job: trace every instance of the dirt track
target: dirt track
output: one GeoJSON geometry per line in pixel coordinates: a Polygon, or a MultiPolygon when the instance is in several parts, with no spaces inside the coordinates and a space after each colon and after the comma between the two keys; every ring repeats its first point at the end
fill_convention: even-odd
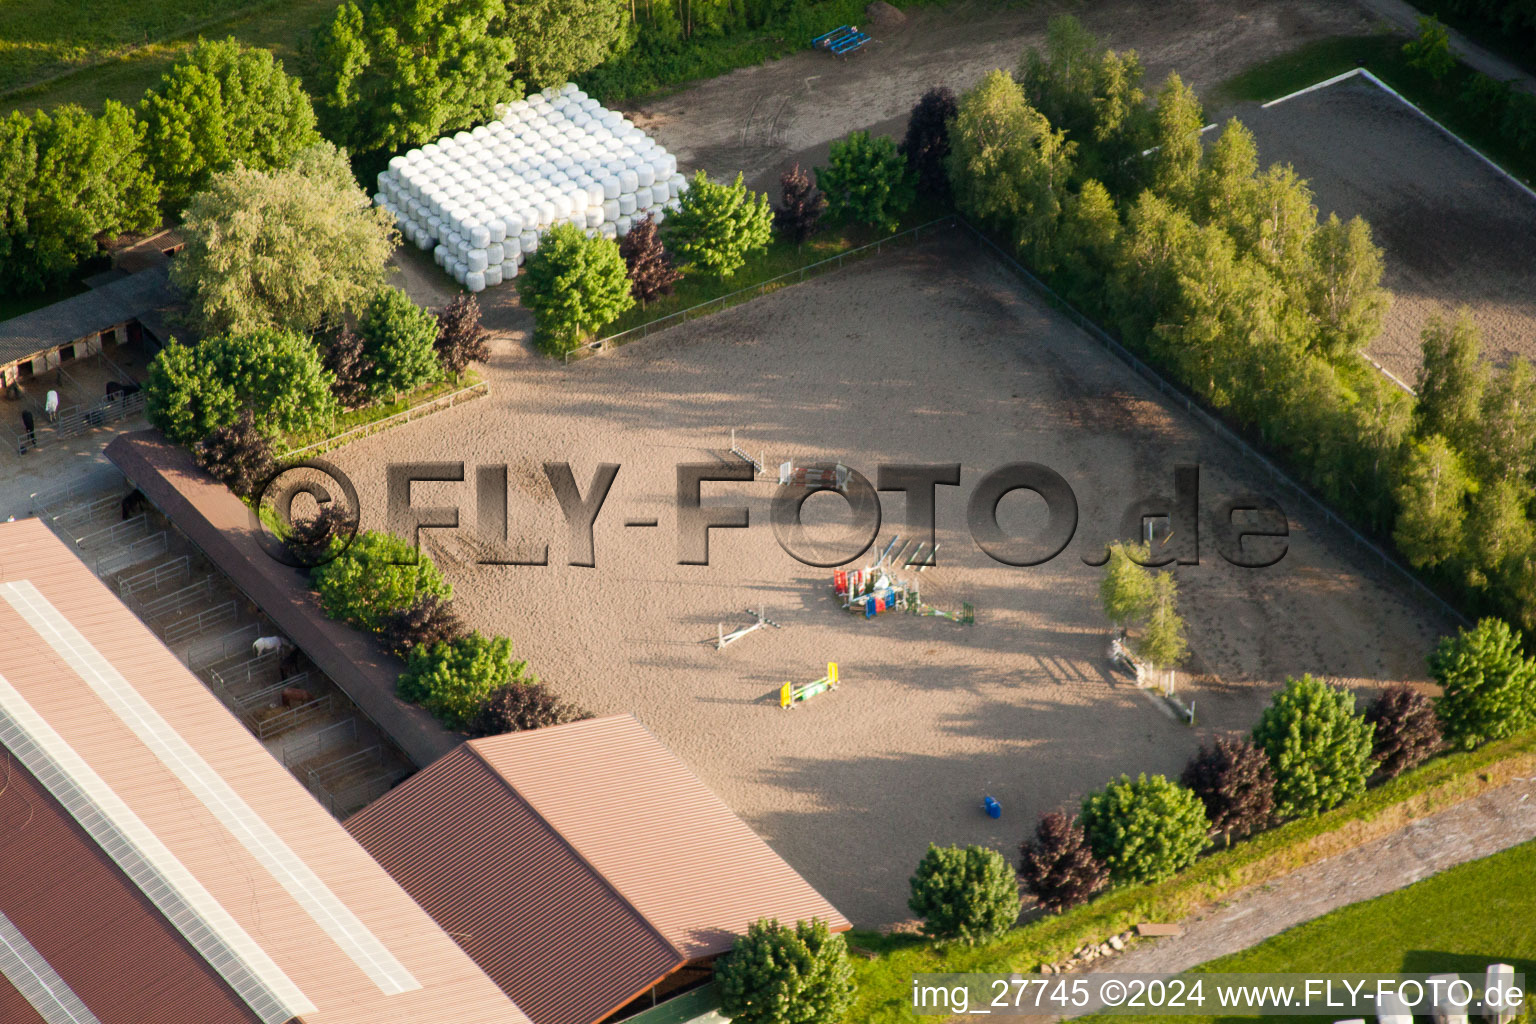
{"type": "MultiPolygon", "coordinates": [[[[598,712],[633,711],[812,883],[864,926],[903,920],[907,876],[929,840],[1013,848],[1037,815],[1125,771],[1178,772],[1199,741],[1213,733],[1246,730],[1286,674],[1323,673],[1369,689],[1383,679],[1425,680],[1424,656],[1447,624],[1294,507],[1290,554],[1272,570],[1237,570],[1217,558],[1205,524],[1201,564],[1178,573],[1196,657],[1213,674],[1184,682],[1182,697],[1196,700],[1201,727],[1189,730],[1106,666],[1106,626],[1095,601],[1099,573],[1079,560],[1116,531],[1121,511],[1135,495],[1169,490],[1175,463],[1199,462],[1203,508],[1236,490],[1265,491],[1265,482],[1074,328],[1027,297],[1013,278],[961,237],[944,237],[569,366],[528,357],[517,342],[499,339],[489,373],[493,396],[344,447],[334,455],[361,489],[367,526],[381,527],[383,462],[408,459],[510,464],[513,531],[550,540],[549,568],[450,566],[448,572],[472,624],[512,635],[519,652],[560,691],[598,712]],[[730,428],[772,464],[791,455],[840,459],[871,476],[882,461],[962,462],[962,487],[939,489],[940,566],[920,577],[925,595],[937,604],[975,603],[977,626],[890,614],[868,623],[835,607],[828,572],[803,566],[779,551],[767,522],[768,483],[708,485],[709,501],[750,507],[752,529],[714,532],[708,568],[675,565],[674,465],[721,461],[730,428]],[[965,533],[965,500],[983,471],[1028,458],[1065,475],[1081,504],[1078,537],[1061,557],[1036,569],[1009,569],[983,556],[965,533]],[[599,461],[623,465],[597,528],[596,570],[565,566],[566,535],[539,466],[544,460],[570,460],[583,489],[599,461]],[[775,706],[779,683],[817,679],[828,660],[841,663],[844,686],[788,713],[775,706]],[[761,631],[718,653],[708,641],[760,604],[783,629],[761,631]],[[1004,819],[991,822],[977,806],[985,792],[1004,803],[1004,819]],[[653,516],[660,529],[624,528],[626,518],[653,516]]],[[[475,501],[468,484],[417,484],[416,505],[457,504],[472,525],[475,501]]],[[[1024,534],[1037,513],[1021,495],[1000,506],[1005,529],[1024,534]]],[[[906,531],[900,496],[887,496],[882,538],[906,531]]],[[[465,558],[473,547],[444,538],[441,550],[465,558]]],[[[836,499],[815,498],[807,511],[841,508],[836,499]]]]}

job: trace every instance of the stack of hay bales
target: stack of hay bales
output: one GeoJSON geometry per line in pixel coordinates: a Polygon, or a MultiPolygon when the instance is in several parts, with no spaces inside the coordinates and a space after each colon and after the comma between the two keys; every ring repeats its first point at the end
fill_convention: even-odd
{"type": "Polygon", "coordinates": [[[474,293],[515,277],[525,255],[536,250],[540,235],[555,225],[571,222],[591,236],[620,237],[647,214],[660,222],[688,188],[674,157],[621,114],[604,108],[571,83],[497,108],[498,119],[390,159],[389,169],[379,174],[375,203],[393,213],[403,237],[434,257],[459,283],[474,293]]]}

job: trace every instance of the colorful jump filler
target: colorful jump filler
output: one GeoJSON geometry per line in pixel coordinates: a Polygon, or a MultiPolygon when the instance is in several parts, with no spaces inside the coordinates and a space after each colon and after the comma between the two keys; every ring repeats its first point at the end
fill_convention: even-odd
{"type": "Polygon", "coordinates": [[[797,687],[787,680],[782,684],[780,692],[780,707],[786,710],[815,696],[837,688],[838,684],[838,664],[830,661],[827,665],[827,674],[820,679],[797,687]]]}
{"type": "Polygon", "coordinates": [[[968,602],[962,602],[958,610],[943,609],[927,604],[922,600],[918,575],[935,564],[936,544],[931,548],[921,542],[908,557],[909,542],[892,558],[892,553],[901,538],[894,536],[874,564],[860,570],[835,570],[833,574],[834,592],[842,599],[845,610],[863,614],[867,620],[897,607],[909,614],[939,617],[974,626],[975,619],[974,606],[968,602]],[[893,567],[898,565],[913,570],[913,575],[905,578],[897,574],[893,567]]]}

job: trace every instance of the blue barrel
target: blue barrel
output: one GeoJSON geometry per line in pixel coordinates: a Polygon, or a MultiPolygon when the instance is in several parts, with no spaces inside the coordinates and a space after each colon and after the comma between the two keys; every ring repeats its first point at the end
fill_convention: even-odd
{"type": "Polygon", "coordinates": [[[993,819],[999,819],[1001,815],[1001,806],[999,802],[991,796],[985,796],[983,803],[984,807],[989,817],[993,819]]]}

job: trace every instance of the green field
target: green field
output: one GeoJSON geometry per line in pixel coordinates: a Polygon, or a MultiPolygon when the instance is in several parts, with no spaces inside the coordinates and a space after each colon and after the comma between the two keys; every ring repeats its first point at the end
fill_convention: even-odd
{"type": "MultiPolygon", "coordinates": [[[[1256,946],[1202,965],[1197,972],[1257,973],[1261,972],[1482,973],[1490,962],[1508,963],[1530,980],[1536,973],[1536,842],[1529,842],[1498,854],[1455,867],[1423,881],[1372,900],[1345,907],[1284,932],[1256,946]]],[[[1321,1017],[1252,1016],[1157,1017],[1160,1022],[1198,1024],[1247,1020],[1317,1022],[1321,1017]]],[[[1125,1017],[1097,1016],[1082,1019],[1110,1024],[1125,1017]]]]}

